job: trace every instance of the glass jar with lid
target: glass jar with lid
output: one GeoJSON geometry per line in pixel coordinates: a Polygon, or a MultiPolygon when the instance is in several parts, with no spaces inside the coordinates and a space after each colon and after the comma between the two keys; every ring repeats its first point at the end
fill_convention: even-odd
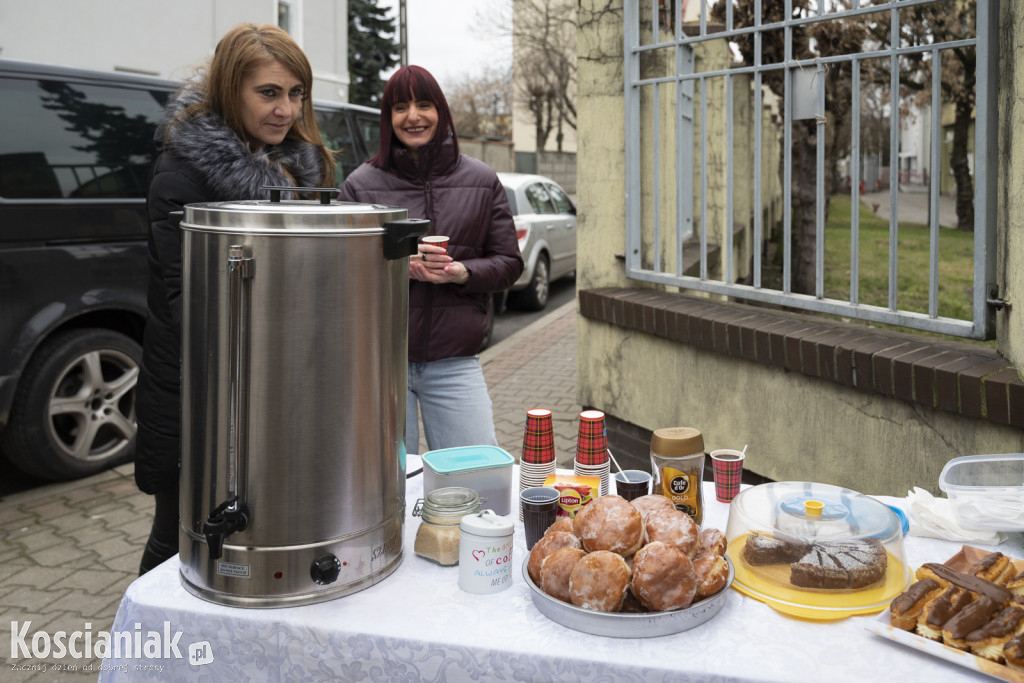
{"type": "Polygon", "coordinates": [[[690,515],[698,526],[702,525],[703,511],[702,487],[704,460],[704,444],[702,434],[699,430],[688,427],[675,427],[655,430],[652,436],[650,449],[653,481],[652,492],[666,496],[672,501],[676,508],[690,515]]]}
{"type": "Polygon", "coordinates": [[[418,500],[412,514],[421,517],[421,523],[417,531],[414,546],[415,554],[442,566],[453,566],[459,563],[460,522],[463,516],[480,512],[480,497],[475,490],[463,487],[446,487],[432,490],[422,499],[418,500]]]}

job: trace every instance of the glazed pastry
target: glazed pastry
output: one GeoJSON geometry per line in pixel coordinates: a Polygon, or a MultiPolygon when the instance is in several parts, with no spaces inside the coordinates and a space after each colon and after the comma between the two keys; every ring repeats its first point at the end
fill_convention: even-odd
{"type": "Polygon", "coordinates": [[[993,615],[999,608],[998,604],[988,596],[982,595],[965,607],[946,622],[941,631],[944,644],[960,650],[969,650],[970,646],[965,639],[972,632],[982,627],[989,622],[993,615]]]}
{"type": "Polygon", "coordinates": [[[659,542],[653,542],[643,547],[634,557],[631,586],[633,593],[644,606],[653,611],[663,611],[688,607],[696,596],[697,580],[692,564],[686,554],[675,547],[659,542]]]}
{"type": "Polygon", "coordinates": [[[675,509],[674,505],[670,499],[660,494],[649,494],[635,499],[630,502],[635,508],[639,510],[645,519],[650,512],[661,509],[675,509]]]}
{"type": "Polygon", "coordinates": [[[998,585],[1003,585],[1013,572],[1014,568],[1008,557],[999,552],[994,552],[987,555],[976,562],[968,569],[967,573],[992,582],[998,585]]]}
{"type": "Polygon", "coordinates": [[[580,548],[564,547],[545,557],[541,564],[539,575],[540,580],[538,584],[542,591],[555,598],[564,602],[570,602],[569,591],[569,579],[572,571],[579,560],[587,554],[580,548]]]}
{"type": "Polygon", "coordinates": [[[1007,666],[1017,671],[1024,671],[1024,634],[1016,636],[1008,641],[1003,648],[1003,657],[1007,666]]]}
{"type": "Polygon", "coordinates": [[[563,531],[557,531],[541,537],[531,550],[527,565],[527,570],[531,579],[539,586],[541,566],[545,558],[559,549],[567,547],[582,548],[581,542],[574,534],[563,531]]]}
{"type": "Polygon", "coordinates": [[[725,585],[728,579],[729,568],[724,556],[709,551],[698,555],[692,563],[697,580],[697,587],[694,600],[699,601],[718,593],[725,585]]]}
{"type": "Polygon", "coordinates": [[[555,531],[564,531],[574,533],[573,528],[573,518],[567,517],[560,517],[550,526],[549,526],[544,535],[546,535],[555,531]]]}
{"type": "Polygon", "coordinates": [[[1000,611],[985,624],[967,635],[965,641],[973,654],[1000,663],[1004,660],[1003,650],[1006,643],[1015,636],[1024,631],[1024,608],[1017,606],[1009,606],[1000,611]]]}
{"type": "Polygon", "coordinates": [[[890,622],[893,627],[908,631],[914,631],[925,604],[943,590],[941,585],[933,579],[927,578],[918,581],[913,584],[905,591],[894,599],[890,605],[890,622]]]}
{"type": "Polygon", "coordinates": [[[580,528],[583,521],[593,508],[589,503],[580,508],[572,518],[572,532],[578,537],[580,537],[580,528]]]}
{"type": "Polygon", "coordinates": [[[709,527],[700,532],[698,543],[697,554],[699,555],[705,552],[710,552],[722,556],[726,555],[727,545],[727,541],[723,533],[718,529],[709,527]]]}
{"type": "Polygon", "coordinates": [[[917,622],[916,633],[930,640],[942,641],[942,628],[952,617],[964,609],[974,598],[973,594],[959,586],[948,585],[937,595],[924,605],[917,622]]]}
{"type": "Polygon", "coordinates": [[[616,495],[606,495],[593,500],[587,507],[591,508],[578,526],[578,534],[585,549],[589,552],[605,550],[629,557],[643,546],[645,526],[641,513],[626,500],[616,495]]]}
{"type": "Polygon", "coordinates": [[[599,550],[588,554],[577,562],[570,575],[569,582],[569,596],[572,604],[585,609],[607,612],[618,612],[621,608],[630,583],[630,571],[623,557],[616,553],[604,550],[599,550]]]}
{"type": "Polygon", "coordinates": [[[659,542],[676,547],[687,555],[691,560],[696,556],[700,532],[699,528],[689,515],[676,509],[652,511],[646,518],[646,543],[659,542]]]}

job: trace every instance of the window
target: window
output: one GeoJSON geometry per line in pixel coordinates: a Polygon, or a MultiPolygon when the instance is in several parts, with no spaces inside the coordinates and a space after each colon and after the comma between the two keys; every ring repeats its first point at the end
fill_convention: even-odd
{"type": "Polygon", "coordinates": [[[0,117],[8,131],[18,131],[17,135],[0,136],[0,196],[15,199],[61,198],[145,198],[149,170],[156,154],[152,133],[162,115],[168,92],[87,85],[57,81],[0,79],[0,117]]]}
{"type": "Polygon", "coordinates": [[[547,188],[542,183],[535,183],[528,186],[525,192],[528,201],[533,209],[534,213],[541,214],[547,214],[556,213],[547,188]]]}
{"type": "Polygon", "coordinates": [[[291,3],[287,2],[278,2],[277,8],[278,12],[278,26],[287,32],[292,33],[292,12],[291,3]]]}
{"type": "Polygon", "coordinates": [[[548,189],[556,207],[558,213],[565,214],[575,214],[575,210],[571,201],[567,195],[559,187],[549,184],[548,189]]]}

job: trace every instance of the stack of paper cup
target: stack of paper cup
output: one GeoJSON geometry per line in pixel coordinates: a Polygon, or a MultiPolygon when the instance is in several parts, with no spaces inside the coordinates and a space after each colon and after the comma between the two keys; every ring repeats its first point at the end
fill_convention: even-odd
{"type": "Polygon", "coordinates": [[[600,477],[600,496],[609,494],[610,478],[610,459],[608,455],[607,435],[605,425],[605,416],[603,412],[595,410],[582,411],[580,415],[576,454],[574,461],[574,473],[581,476],[593,476],[600,477]]]}
{"type": "MultiPolygon", "coordinates": [[[[527,411],[527,418],[524,433],[522,454],[520,460],[520,492],[530,487],[542,487],[547,477],[555,472],[556,466],[553,432],[552,412],[546,409],[532,409],[527,411]]],[[[519,521],[525,521],[521,504],[519,510],[519,521]]]]}

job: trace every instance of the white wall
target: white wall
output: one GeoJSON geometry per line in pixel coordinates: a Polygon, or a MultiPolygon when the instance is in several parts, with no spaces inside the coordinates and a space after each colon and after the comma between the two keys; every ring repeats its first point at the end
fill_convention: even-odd
{"type": "MultiPolygon", "coordinates": [[[[79,0],[0,0],[0,57],[104,71],[134,71],[165,78],[180,79],[186,77],[211,54],[217,42],[226,31],[241,22],[277,23],[277,0],[79,0]]],[[[291,0],[293,11],[301,23],[292,33],[309,57],[314,71],[314,98],[347,102],[349,78],[347,64],[347,0],[291,0]]]]}

